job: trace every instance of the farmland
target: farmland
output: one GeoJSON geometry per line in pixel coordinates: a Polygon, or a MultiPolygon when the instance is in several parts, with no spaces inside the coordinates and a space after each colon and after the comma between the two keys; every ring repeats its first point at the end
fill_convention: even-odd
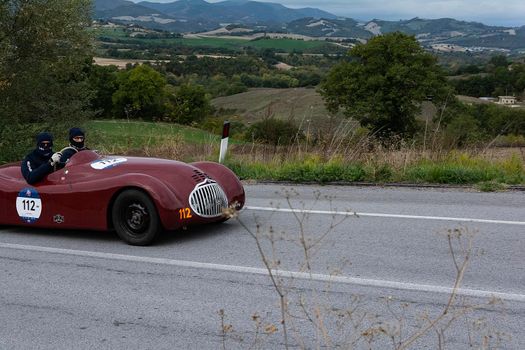
{"type": "MultiPolygon", "coordinates": [[[[244,38],[234,37],[230,38],[199,35],[195,35],[183,37],[154,38],[137,35],[137,32],[130,32],[120,27],[114,28],[96,28],[92,30],[99,43],[119,47],[135,46],[139,45],[149,47],[166,47],[170,46],[175,47],[202,48],[226,50],[235,52],[239,52],[247,48],[258,50],[267,49],[273,49],[280,52],[290,53],[296,51],[306,52],[335,51],[342,50],[337,45],[318,40],[300,40],[289,38],[256,38],[251,40],[244,38]]],[[[145,32],[145,35],[150,32],[145,32]]]]}

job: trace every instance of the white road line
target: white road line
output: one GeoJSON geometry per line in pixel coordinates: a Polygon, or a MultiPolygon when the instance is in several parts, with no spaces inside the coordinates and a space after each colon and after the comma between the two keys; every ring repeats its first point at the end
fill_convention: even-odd
{"type": "Polygon", "coordinates": [[[516,225],[525,226],[525,221],[507,221],[503,220],[481,219],[470,218],[450,217],[426,216],[392,214],[378,213],[365,213],[346,211],[333,211],[311,210],[291,209],[287,209],[267,207],[259,207],[247,206],[242,210],[265,211],[289,213],[310,214],[333,215],[337,215],[361,217],[371,217],[394,218],[408,219],[425,220],[451,221],[458,222],[482,223],[495,224],[516,225]]]}
{"type": "MultiPolygon", "coordinates": [[[[268,276],[269,272],[264,268],[217,264],[148,257],[98,252],[66,249],[38,246],[34,246],[4,243],[0,242],[0,248],[51,253],[58,254],[105,259],[154,264],[228,272],[243,273],[268,276]]],[[[368,279],[343,276],[334,276],[330,275],[280,270],[272,270],[275,275],[285,278],[324,282],[336,283],[369,287],[385,288],[401,290],[424,292],[449,294],[453,292],[453,289],[449,287],[392,281],[368,279]]],[[[457,290],[457,295],[481,298],[490,298],[494,297],[503,300],[510,301],[525,302],[525,294],[518,294],[462,288],[457,290]]]]}

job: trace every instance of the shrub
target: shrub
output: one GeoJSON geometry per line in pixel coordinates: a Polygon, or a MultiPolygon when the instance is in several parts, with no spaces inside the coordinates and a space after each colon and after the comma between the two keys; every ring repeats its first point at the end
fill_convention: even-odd
{"type": "Polygon", "coordinates": [[[270,117],[255,123],[248,129],[245,137],[247,141],[254,141],[274,145],[288,145],[294,143],[298,138],[301,139],[303,135],[299,128],[295,125],[294,121],[277,119],[273,117],[270,117]]]}
{"type": "Polygon", "coordinates": [[[211,113],[211,106],[209,100],[203,87],[199,85],[185,84],[179,87],[176,91],[175,94],[170,96],[170,103],[168,107],[170,110],[168,114],[168,120],[182,124],[190,124],[202,121],[204,119],[211,113]]]}

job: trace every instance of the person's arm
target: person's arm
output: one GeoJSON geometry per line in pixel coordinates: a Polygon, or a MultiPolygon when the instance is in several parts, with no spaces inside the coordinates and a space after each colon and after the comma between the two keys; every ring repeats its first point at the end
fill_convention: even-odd
{"type": "Polygon", "coordinates": [[[45,176],[53,171],[53,168],[49,162],[42,164],[38,167],[33,169],[33,165],[30,160],[25,158],[21,165],[22,174],[26,180],[28,184],[34,184],[39,181],[43,179],[45,176]]]}
{"type": "Polygon", "coordinates": [[[60,159],[60,163],[62,166],[63,167],[69,160],[73,155],[77,153],[77,151],[72,148],[65,148],[67,149],[63,150],[62,155],[60,159]]]}

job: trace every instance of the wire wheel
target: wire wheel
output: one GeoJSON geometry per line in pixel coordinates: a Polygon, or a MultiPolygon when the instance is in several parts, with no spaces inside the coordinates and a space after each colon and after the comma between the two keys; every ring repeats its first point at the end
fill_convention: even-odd
{"type": "Polygon", "coordinates": [[[114,227],[119,237],[129,244],[134,245],[147,245],[151,243],[161,230],[160,220],[158,216],[156,208],[153,202],[147,194],[138,190],[126,190],[117,196],[112,209],[112,219],[114,227]]]}

